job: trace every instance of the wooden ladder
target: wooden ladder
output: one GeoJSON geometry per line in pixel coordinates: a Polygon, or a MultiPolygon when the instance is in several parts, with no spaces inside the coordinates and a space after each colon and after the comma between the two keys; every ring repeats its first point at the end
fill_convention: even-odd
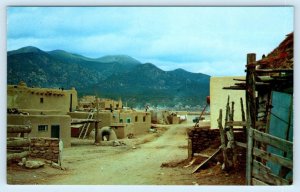
{"type": "MultiPolygon", "coordinates": [[[[79,138],[85,139],[86,136],[90,125],[90,122],[87,122],[86,124],[85,122],[81,130],[78,138],[81,139],[79,138]]],[[[94,115],[94,110],[91,110],[89,114],[88,115],[87,121],[88,120],[93,119],[94,115]]]]}

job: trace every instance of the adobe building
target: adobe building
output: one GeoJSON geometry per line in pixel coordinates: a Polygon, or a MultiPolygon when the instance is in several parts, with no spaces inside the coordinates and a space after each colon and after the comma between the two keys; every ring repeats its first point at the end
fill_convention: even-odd
{"type": "MultiPolygon", "coordinates": [[[[8,114],[7,117],[7,124],[10,125],[30,125],[32,129],[30,135],[29,133],[29,137],[45,137],[58,138],[62,140],[63,142],[64,147],[70,147],[71,145],[70,127],[71,123],[71,117],[68,115],[24,115],[12,114],[8,114]]],[[[10,136],[17,136],[15,135],[7,135],[10,136]]]]}
{"type": "Polygon", "coordinates": [[[71,146],[70,138],[71,140],[71,117],[66,112],[73,111],[77,108],[77,92],[74,87],[70,90],[47,88],[35,88],[29,87],[23,82],[21,82],[17,85],[7,85],[7,106],[8,110],[7,119],[7,124],[12,125],[31,125],[32,130],[28,137],[47,137],[58,138],[62,140],[65,148],[71,146]]]}
{"type": "Polygon", "coordinates": [[[61,114],[66,114],[67,112],[74,111],[78,105],[77,98],[77,92],[74,87],[70,90],[57,89],[49,88],[35,88],[27,87],[26,83],[20,81],[19,85],[7,85],[7,108],[16,108],[21,111],[29,112],[34,113],[40,113],[42,112],[46,114],[48,113],[61,114]]]}
{"type": "Polygon", "coordinates": [[[226,105],[228,97],[229,95],[230,97],[230,101],[234,101],[235,103],[235,109],[234,113],[235,121],[242,121],[240,98],[242,98],[244,107],[245,109],[245,91],[241,90],[233,90],[223,89],[223,87],[227,87],[237,82],[233,79],[245,79],[245,76],[229,76],[227,77],[211,77],[210,80],[210,116],[211,128],[218,128],[218,125],[217,120],[219,117],[219,110],[221,109],[226,112],[226,105]]]}
{"type": "MultiPolygon", "coordinates": [[[[98,128],[103,128],[101,127],[109,126],[113,128],[116,133],[118,139],[124,138],[131,134],[136,135],[145,134],[151,127],[151,116],[150,112],[139,111],[129,110],[115,110],[111,112],[110,110],[99,110],[99,112],[94,112],[93,119],[100,120],[98,128]]],[[[70,112],[69,115],[74,119],[87,119],[90,113],[91,112],[70,112]]],[[[80,129],[74,125],[72,128],[72,136],[77,138],[80,129]]],[[[88,134],[95,128],[95,124],[90,124],[88,134]]]]}
{"type": "Polygon", "coordinates": [[[104,98],[98,98],[96,101],[96,96],[88,95],[86,96],[82,96],[84,97],[80,98],[79,103],[78,105],[80,110],[84,110],[86,111],[97,107],[97,101],[100,109],[104,109],[108,110],[112,109],[114,110],[121,109],[123,108],[123,104],[120,98],[118,101],[110,99],[104,98]]]}

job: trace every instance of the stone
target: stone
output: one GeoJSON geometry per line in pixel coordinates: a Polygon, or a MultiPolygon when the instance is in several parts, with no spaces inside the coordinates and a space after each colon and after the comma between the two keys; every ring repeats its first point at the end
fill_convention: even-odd
{"type": "Polygon", "coordinates": [[[121,145],[120,142],[116,141],[113,141],[113,146],[120,146],[121,145]]]}
{"type": "Polygon", "coordinates": [[[61,167],[59,166],[60,165],[54,162],[52,162],[51,165],[51,167],[58,169],[61,169],[61,167]]]}
{"type": "Polygon", "coordinates": [[[46,164],[44,162],[40,161],[35,161],[31,160],[33,161],[26,161],[25,166],[25,167],[31,169],[36,169],[44,166],[46,164]]]}
{"type": "Polygon", "coordinates": [[[25,164],[27,159],[25,158],[27,157],[23,157],[22,159],[22,163],[25,164]]]}

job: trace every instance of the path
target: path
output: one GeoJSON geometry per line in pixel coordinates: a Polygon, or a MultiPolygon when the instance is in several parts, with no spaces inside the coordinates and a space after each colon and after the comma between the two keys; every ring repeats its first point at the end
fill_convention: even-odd
{"type": "MultiPolygon", "coordinates": [[[[160,168],[161,164],[172,161],[179,161],[187,158],[187,148],[186,129],[187,125],[173,125],[165,133],[153,141],[140,145],[135,149],[130,148],[125,152],[121,150],[113,154],[107,155],[100,152],[91,156],[89,154],[83,155],[80,160],[80,155],[72,161],[69,160],[72,164],[72,173],[67,175],[59,176],[53,178],[47,181],[45,184],[103,184],[123,184],[140,185],[145,184],[149,185],[166,184],[187,184],[191,185],[193,181],[193,177],[190,173],[190,170],[173,168],[160,168]]],[[[100,148],[102,147],[92,146],[95,148],[100,148]]],[[[68,156],[65,160],[68,162],[68,156]]],[[[118,147],[110,147],[113,148],[120,148],[118,147]]]]}

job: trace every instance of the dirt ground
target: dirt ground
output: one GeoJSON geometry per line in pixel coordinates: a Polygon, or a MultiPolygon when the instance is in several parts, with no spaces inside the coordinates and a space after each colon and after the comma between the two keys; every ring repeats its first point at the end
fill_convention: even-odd
{"type": "MultiPolygon", "coordinates": [[[[56,169],[47,164],[42,168],[32,170],[26,169],[15,164],[7,167],[7,180],[8,184],[20,184],[73,185],[176,185],[244,185],[245,171],[241,170],[228,174],[221,171],[221,165],[215,161],[210,163],[205,169],[200,170],[193,175],[192,172],[196,165],[200,164],[206,158],[200,158],[196,160],[194,164],[189,166],[190,161],[187,160],[187,141],[186,128],[192,126],[192,124],[174,125],[160,126],[157,133],[151,133],[137,138],[121,140],[125,145],[115,146],[97,146],[93,144],[93,140],[88,140],[84,141],[76,139],[72,141],[73,145],[69,148],[65,148],[63,152],[63,164],[64,170],[56,169]]],[[[212,150],[207,150],[205,154],[209,156],[212,150]]]]}

